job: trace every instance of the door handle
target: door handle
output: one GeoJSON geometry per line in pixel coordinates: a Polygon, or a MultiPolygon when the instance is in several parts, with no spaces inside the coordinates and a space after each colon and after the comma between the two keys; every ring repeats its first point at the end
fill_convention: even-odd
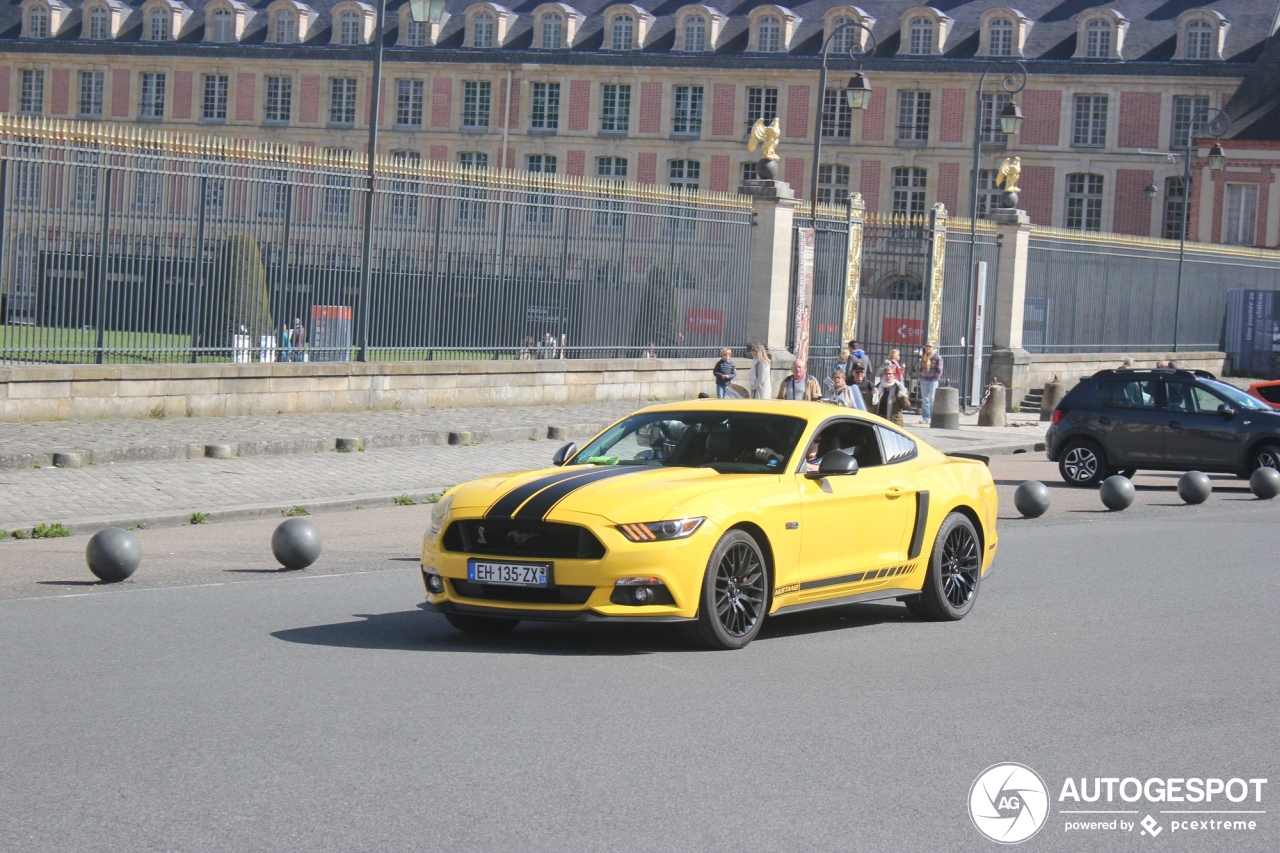
{"type": "Polygon", "coordinates": [[[905,487],[898,485],[894,485],[886,488],[885,495],[891,498],[895,498],[900,497],[909,491],[905,487]]]}

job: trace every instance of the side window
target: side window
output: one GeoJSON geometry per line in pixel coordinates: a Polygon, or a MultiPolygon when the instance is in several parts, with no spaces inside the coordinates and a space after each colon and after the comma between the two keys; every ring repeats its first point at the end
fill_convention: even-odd
{"type": "Polygon", "coordinates": [[[1264,400],[1270,403],[1280,403],[1280,385],[1265,385],[1256,389],[1258,394],[1264,400]]]}
{"type": "Polygon", "coordinates": [[[1156,404],[1156,385],[1154,380],[1136,380],[1129,380],[1102,382],[1098,383],[1098,392],[1101,403],[1105,406],[1116,408],[1154,409],[1156,404]]]}
{"type": "Polygon", "coordinates": [[[1171,412],[1216,414],[1219,406],[1226,402],[1207,390],[1190,384],[1175,382],[1169,382],[1166,387],[1168,408],[1171,412]]]}
{"type": "Polygon", "coordinates": [[[861,468],[881,465],[883,462],[873,425],[856,421],[839,421],[825,426],[816,437],[818,445],[818,455],[821,456],[832,450],[840,450],[854,457],[861,468]]]}
{"type": "Polygon", "coordinates": [[[1217,414],[1219,406],[1224,405],[1225,401],[1206,389],[1192,385],[1189,389],[1191,400],[1195,407],[1193,411],[1206,414],[1217,414]]]}
{"type": "Polygon", "coordinates": [[[885,460],[886,464],[890,464],[912,458],[916,453],[916,446],[913,440],[902,434],[882,426],[877,426],[884,449],[885,460]]]}

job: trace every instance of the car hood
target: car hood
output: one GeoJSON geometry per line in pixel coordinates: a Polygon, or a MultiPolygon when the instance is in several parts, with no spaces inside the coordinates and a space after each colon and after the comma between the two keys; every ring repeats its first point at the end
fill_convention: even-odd
{"type": "Polygon", "coordinates": [[[569,468],[552,468],[484,478],[460,486],[455,492],[452,507],[457,515],[490,515],[536,519],[560,512],[584,513],[600,516],[616,523],[656,521],[679,515],[681,506],[710,492],[741,486],[744,479],[755,482],[765,479],[777,480],[776,474],[721,474],[709,468],[660,468],[620,466],[573,466],[569,468]]]}

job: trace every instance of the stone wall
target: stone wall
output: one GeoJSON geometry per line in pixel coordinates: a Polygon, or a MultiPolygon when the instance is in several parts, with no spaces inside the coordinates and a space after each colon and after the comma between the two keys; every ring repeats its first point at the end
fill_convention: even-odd
{"type": "MultiPolygon", "coordinates": [[[[0,367],[0,421],[149,417],[164,412],[167,416],[210,416],[456,407],[588,403],[602,401],[649,401],[693,398],[700,392],[714,394],[713,359],[670,359],[344,363],[120,365],[116,366],[64,365],[0,367]]],[[[745,385],[751,362],[738,359],[738,385],[745,385]]]]}

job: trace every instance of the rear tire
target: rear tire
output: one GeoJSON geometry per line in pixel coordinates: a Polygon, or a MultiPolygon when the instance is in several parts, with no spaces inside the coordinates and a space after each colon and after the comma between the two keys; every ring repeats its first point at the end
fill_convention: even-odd
{"type": "Polygon", "coordinates": [[[1098,444],[1088,439],[1078,439],[1070,442],[1061,453],[1058,464],[1061,477],[1069,485],[1082,488],[1095,487],[1106,478],[1108,469],[1104,452],[1098,444]]]}
{"type": "Polygon", "coordinates": [[[978,593],[983,555],[977,531],[969,518],[960,513],[952,513],[943,522],[935,540],[923,589],[918,600],[923,616],[934,621],[955,621],[963,618],[972,608],[978,593]]]}
{"type": "Polygon", "coordinates": [[[712,553],[705,572],[697,620],[682,626],[687,639],[698,646],[718,650],[742,649],[757,636],[764,621],[769,601],[769,575],[766,562],[755,539],[742,530],[731,530],[723,536],[712,553]]]}
{"type": "Polygon", "coordinates": [[[445,618],[454,628],[465,633],[477,635],[499,635],[508,633],[516,627],[521,620],[469,614],[445,613],[445,618]]]}
{"type": "Polygon", "coordinates": [[[1280,445],[1272,444],[1265,444],[1258,448],[1250,455],[1248,471],[1246,476],[1251,476],[1254,471],[1261,467],[1268,467],[1280,469],[1280,445]]]}

